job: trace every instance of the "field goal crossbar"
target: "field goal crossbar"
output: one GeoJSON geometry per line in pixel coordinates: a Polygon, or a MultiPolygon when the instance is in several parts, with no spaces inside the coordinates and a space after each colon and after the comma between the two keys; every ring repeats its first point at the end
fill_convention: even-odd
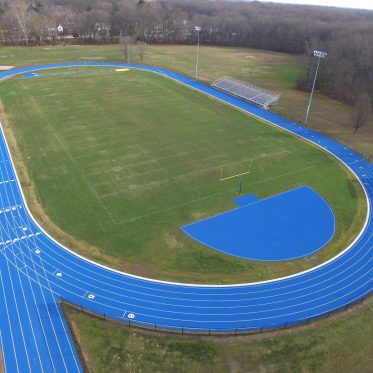
{"type": "Polygon", "coordinates": [[[224,76],[212,82],[211,86],[218,89],[229,93],[233,95],[255,104],[267,110],[268,110],[270,106],[276,103],[279,99],[280,95],[261,88],[249,83],[238,80],[227,76],[224,76]]]}
{"type": "Polygon", "coordinates": [[[239,177],[246,175],[251,173],[251,168],[253,160],[252,158],[250,161],[249,169],[248,171],[233,175],[226,177],[223,178],[223,171],[224,163],[221,167],[220,177],[219,181],[223,181],[239,177]]]}

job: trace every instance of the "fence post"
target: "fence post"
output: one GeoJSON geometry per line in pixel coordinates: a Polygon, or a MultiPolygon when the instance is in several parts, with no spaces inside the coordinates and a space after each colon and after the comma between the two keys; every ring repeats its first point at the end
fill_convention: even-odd
{"type": "Polygon", "coordinates": [[[237,333],[237,327],[235,330],[235,336],[237,333]]]}
{"type": "Polygon", "coordinates": [[[81,308],[81,312],[83,312],[83,308],[81,303],[80,308],[81,308]]]}
{"type": "Polygon", "coordinates": [[[261,334],[263,331],[264,325],[262,325],[260,332],[261,334]]]}
{"type": "Polygon", "coordinates": [[[308,325],[311,319],[310,317],[307,322],[307,326],[308,325]]]}
{"type": "Polygon", "coordinates": [[[209,337],[211,333],[211,332],[210,328],[209,331],[209,337]]]}
{"type": "Polygon", "coordinates": [[[328,319],[331,313],[331,311],[329,311],[327,317],[328,319]]]}
{"type": "Polygon", "coordinates": [[[155,332],[157,329],[157,324],[155,322],[154,327],[155,332]]]}
{"type": "Polygon", "coordinates": [[[288,322],[286,322],[284,328],[285,330],[287,328],[288,322]]]}
{"type": "Polygon", "coordinates": [[[182,329],[182,335],[183,333],[183,326],[181,327],[182,329]]]}

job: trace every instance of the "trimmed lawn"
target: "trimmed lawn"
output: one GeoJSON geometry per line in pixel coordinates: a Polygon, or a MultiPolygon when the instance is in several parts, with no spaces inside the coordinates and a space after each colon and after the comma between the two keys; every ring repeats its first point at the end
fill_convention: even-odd
{"type": "Polygon", "coordinates": [[[366,209],[362,189],[345,168],[324,152],[286,133],[199,93],[153,73],[137,71],[117,72],[106,69],[81,69],[40,72],[40,78],[26,79],[19,77],[0,84],[0,93],[5,109],[7,134],[13,131],[19,148],[13,147],[16,160],[26,166],[31,182],[21,173],[22,182],[36,197],[31,205],[36,217],[38,202],[54,224],[46,224],[47,230],[72,248],[94,259],[135,274],[180,281],[225,283],[269,279],[294,273],[309,268],[332,257],[352,241],[362,225],[366,209]],[[191,240],[180,231],[180,226],[233,208],[232,198],[238,195],[239,182],[237,178],[220,181],[221,171],[224,177],[245,172],[251,167],[251,173],[243,176],[243,193],[252,193],[264,198],[303,185],[309,185],[322,195],[333,208],[338,223],[335,238],[326,248],[309,258],[286,262],[267,263],[242,260],[216,252],[191,240]],[[61,233],[55,225],[68,234],[61,233]]]}

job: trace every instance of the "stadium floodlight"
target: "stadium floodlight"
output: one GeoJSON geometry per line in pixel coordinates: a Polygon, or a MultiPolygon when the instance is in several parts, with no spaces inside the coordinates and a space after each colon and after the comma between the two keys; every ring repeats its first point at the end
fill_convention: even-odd
{"type": "Polygon", "coordinates": [[[319,68],[320,63],[321,59],[325,59],[327,57],[327,53],[322,51],[314,50],[313,52],[313,56],[318,58],[317,66],[314,79],[310,97],[308,105],[306,111],[305,120],[305,124],[307,125],[309,113],[313,97],[319,68]]]}
{"type": "Polygon", "coordinates": [[[202,31],[202,27],[198,26],[195,26],[195,30],[197,33],[197,50],[196,59],[196,63],[195,76],[197,80],[198,78],[198,70],[199,58],[199,54],[200,36],[200,32],[202,31]]]}

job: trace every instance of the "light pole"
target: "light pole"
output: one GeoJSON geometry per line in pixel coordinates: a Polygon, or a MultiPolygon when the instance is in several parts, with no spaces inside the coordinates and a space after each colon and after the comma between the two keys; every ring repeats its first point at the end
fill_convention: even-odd
{"type": "Polygon", "coordinates": [[[197,31],[197,46],[196,63],[195,74],[195,78],[198,79],[198,71],[199,57],[199,53],[200,35],[201,30],[202,32],[202,27],[198,26],[195,26],[195,31],[197,31]]]}
{"type": "Polygon", "coordinates": [[[309,113],[313,97],[319,68],[320,63],[321,59],[325,59],[327,55],[327,53],[325,52],[315,50],[314,52],[313,50],[313,56],[318,58],[317,66],[314,79],[311,93],[308,105],[306,111],[305,120],[305,124],[307,125],[309,113]]]}

